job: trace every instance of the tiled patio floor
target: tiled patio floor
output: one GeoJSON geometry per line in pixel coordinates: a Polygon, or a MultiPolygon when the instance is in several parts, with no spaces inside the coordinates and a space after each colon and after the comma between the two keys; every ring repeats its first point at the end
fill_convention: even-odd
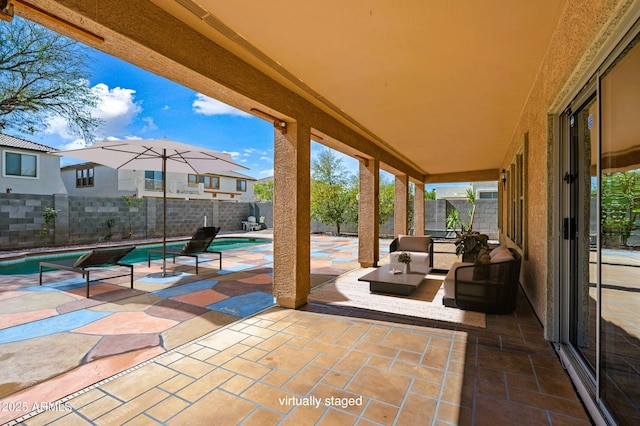
{"type": "MultiPolygon", "coordinates": [[[[328,424],[400,424],[590,424],[568,378],[551,347],[542,337],[542,329],[526,300],[521,296],[515,313],[503,316],[487,315],[487,329],[476,328],[320,304],[308,304],[301,310],[288,310],[275,307],[224,326],[206,336],[163,353],[98,385],[83,389],[70,397],[51,404],[40,414],[24,419],[27,425],[48,424],[240,424],[328,424]]],[[[330,262],[320,272],[329,273],[334,265],[330,262]]]]}

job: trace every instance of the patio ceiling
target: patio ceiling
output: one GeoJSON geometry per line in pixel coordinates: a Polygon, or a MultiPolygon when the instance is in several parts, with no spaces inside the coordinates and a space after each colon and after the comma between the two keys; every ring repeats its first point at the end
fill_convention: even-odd
{"type": "Polygon", "coordinates": [[[500,0],[426,1],[399,2],[326,0],[319,2],[272,0],[267,2],[212,0],[151,0],[157,5],[367,137],[395,152],[410,165],[429,175],[500,168],[520,115],[551,39],[554,29],[565,6],[565,1],[545,0],[518,2],[500,0]]]}

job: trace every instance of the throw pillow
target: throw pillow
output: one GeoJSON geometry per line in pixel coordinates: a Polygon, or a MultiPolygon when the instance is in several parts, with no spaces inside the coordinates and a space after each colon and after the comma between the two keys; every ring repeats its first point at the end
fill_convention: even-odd
{"type": "Polygon", "coordinates": [[[489,268],[482,265],[487,265],[491,263],[491,259],[489,251],[485,249],[481,249],[478,254],[475,264],[473,274],[473,280],[487,280],[489,273],[489,268]]]}
{"type": "Polygon", "coordinates": [[[510,253],[505,253],[501,254],[491,257],[491,263],[495,263],[500,262],[509,261],[514,259],[513,255],[509,252],[510,253]]]}
{"type": "Polygon", "coordinates": [[[510,254],[510,252],[507,246],[503,245],[500,246],[494,249],[490,252],[490,257],[493,258],[496,256],[503,254],[510,254]]]}

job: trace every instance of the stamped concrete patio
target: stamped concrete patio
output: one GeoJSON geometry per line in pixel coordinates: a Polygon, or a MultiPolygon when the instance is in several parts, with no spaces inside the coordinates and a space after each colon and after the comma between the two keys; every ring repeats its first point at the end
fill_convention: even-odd
{"type": "MultiPolygon", "coordinates": [[[[153,283],[143,279],[149,272],[158,270],[160,263],[136,265],[136,282],[133,291],[112,280],[92,285],[92,299],[84,299],[82,287],[74,288],[76,278],[60,272],[47,273],[50,283],[37,290],[37,277],[3,278],[0,283],[0,383],[2,392],[0,422],[36,424],[410,424],[589,424],[589,420],[550,344],[542,339],[542,328],[522,295],[515,313],[504,316],[488,315],[486,329],[311,302],[299,311],[272,307],[271,288],[271,251],[262,247],[223,254],[223,272],[205,267],[198,277],[190,274],[192,265],[182,264],[176,268],[186,273],[179,283],[153,283]]],[[[312,236],[312,285],[318,285],[356,267],[357,239],[312,236]]],[[[440,253],[440,261],[452,255],[440,253]]]]}

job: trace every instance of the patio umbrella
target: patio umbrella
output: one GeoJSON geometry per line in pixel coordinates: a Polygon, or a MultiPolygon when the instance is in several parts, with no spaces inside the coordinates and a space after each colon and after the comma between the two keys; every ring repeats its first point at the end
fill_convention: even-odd
{"type": "Polygon", "coordinates": [[[202,174],[221,172],[247,168],[233,162],[230,154],[223,153],[165,139],[149,139],[145,140],[134,140],[100,141],[86,148],[63,151],[52,153],[61,156],[66,156],[93,162],[117,169],[162,171],[163,187],[163,264],[161,276],[164,277],[169,275],[166,270],[166,178],[167,172],[202,174]]]}

